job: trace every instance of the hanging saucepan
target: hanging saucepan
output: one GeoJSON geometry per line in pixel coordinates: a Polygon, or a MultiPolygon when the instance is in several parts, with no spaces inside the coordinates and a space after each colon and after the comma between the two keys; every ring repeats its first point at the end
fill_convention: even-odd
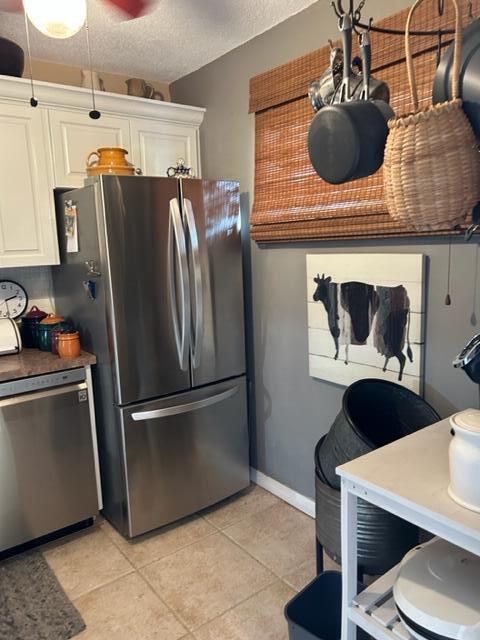
{"type": "Polygon", "coordinates": [[[322,179],[332,184],[339,184],[368,176],[376,172],[382,166],[388,131],[387,121],[395,114],[386,102],[370,100],[371,47],[368,34],[362,34],[361,48],[363,68],[363,86],[361,100],[352,100],[349,69],[351,65],[352,37],[352,24],[349,15],[344,15],[341,27],[344,52],[344,78],[340,89],[341,103],[323,108],[316,114],[310,126],[308,144],[310,159],[315,170],[322,179]]]}
{"type": "Polygon", "coordinates": [[[343,50],[333,46],[333,44],[330,40],[330,65],[324,72],[318,81],[315,81],[310,84],[308,94],[315,113],[325,106],[331,103],[342,80],[343,66],[343,50]]]}
{"type": "MultiPolygon", "coordinates": [[[[344,68],[344,57],[342,49],[333,46],[332,42],[329,40],[331,49],[330,56],[330,65],[324,72],[319,80],[311,83],[309,89],[308,94],[313,108],[315,112],[319,111],[323,107],[341,102],[342,96],[341,97],[342,74],[344,78],[346,71],[344,68]]],[[[348,66],[350,79],[351,99],[360,99],[363,91],[363,75],[354,69],[364,66],[359,58],[355,58],[352,64],[348,66]]],[[[390,93],[388,85],[383,81],[370,76],[369,86],[370,100],[382,100],[388,103],[390,100],[390,93]]]]}
{"type": "MultiPolygon", "coordinates": [[[[472,125],[476,136],[480,139],[480,19],[476,19],[463,31],[462,60],[460,78],[460,96],[463,101],[463,108],[472,125]]],[[[451,74],[453,63],[453,43],[442,58],[436,72],[433,88],[433,103],[436,104],[452,100],[452,89],[451,74]]]]}

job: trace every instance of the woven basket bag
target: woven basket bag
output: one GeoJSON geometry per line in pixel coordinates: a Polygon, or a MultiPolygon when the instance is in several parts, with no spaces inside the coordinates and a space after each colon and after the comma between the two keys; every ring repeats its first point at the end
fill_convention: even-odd
{"type": "Polygon", "coordinates": [[[461,16],[457,0],[452,0],[455,10],[455,35],[454,58],[452,73],[452,100],[420,110],[409,35],[414,12],[424,0],[417,0],[410,10],[407,20],[405,42],[408,77],[414,112],[404,117],[393,118],[388,122],[389,132],[385,151],[384,172],[385,200],[390,215],[396,220],[418,231],[444,229],[451,229],[464,223],[480,197],[480,155],[473,130],[462,108],[459,90],[459,79],[462,54],[462,33],[461,16]]]}

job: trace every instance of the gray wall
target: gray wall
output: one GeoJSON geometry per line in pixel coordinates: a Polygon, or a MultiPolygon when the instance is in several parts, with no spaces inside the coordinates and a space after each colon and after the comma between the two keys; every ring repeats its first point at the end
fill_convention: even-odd
{"type": "MultiPolygon", "coordinates": [[[[474,305],[480,321],[480,313],[475,295],[478,247],[457,241],[453,244],[452,307],[445,307],[448,244],[444,241],[419,242],[405,241],[356,241],[337,243],[315,243],[260,247],[245,238],[249,350],[254,410],[252,418],[252,466],[307,496],[314,496],[312,463],[314,445],[322,434],[326,432],[339,409],[343,391],[341,387],[310,378],[308,372],[305,273],[305,254],[310,252],[420,252],[429,256],[427,305],[426,398],[445,416],[458,409],[478,405],[478,390],[463,373],[452,369],[451,362],[469,337],[480,329],[472,325],[474,305]]],[[[172,84],[172,94],[175,101],[207,107],[207,112],[201,134],[203,175],[208,178],[240,179],[242,194],[242,212],[247,232],[248,217],[253,200],[254,154],[254,118],[248,115],[249,78],[324,45],[329,37],[335,36],[336,24],[327,0],[322,1],[194,73],[172,84]]],[[[370,0],[367,5],[371,14],[377,19],[408,6],[411,0],[370,0]]]]}

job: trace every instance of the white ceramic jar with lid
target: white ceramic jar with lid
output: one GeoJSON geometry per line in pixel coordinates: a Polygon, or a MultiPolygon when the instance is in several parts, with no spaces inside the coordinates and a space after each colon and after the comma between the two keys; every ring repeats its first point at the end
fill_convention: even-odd
{"type": "Polygon", "coordinates": [[[453,415],[450,419],[452,430],[452,438],[449,449],[450,481],[448,491],[451,498],[464,507],[480,513],[480,410],[470,409],[453,415]]]}

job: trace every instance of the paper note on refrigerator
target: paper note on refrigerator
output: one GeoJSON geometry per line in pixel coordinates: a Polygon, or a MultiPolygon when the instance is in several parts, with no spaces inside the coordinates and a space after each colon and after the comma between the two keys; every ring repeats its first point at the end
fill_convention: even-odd
{"type": "Polygon", "coordinates": [[[75,253],[79,251],[78,240],[78,224],[77,209],[71,200],[65,202],[64,220],[65,218],[65,233],[67,240],[66,253],[75,253]]]}

